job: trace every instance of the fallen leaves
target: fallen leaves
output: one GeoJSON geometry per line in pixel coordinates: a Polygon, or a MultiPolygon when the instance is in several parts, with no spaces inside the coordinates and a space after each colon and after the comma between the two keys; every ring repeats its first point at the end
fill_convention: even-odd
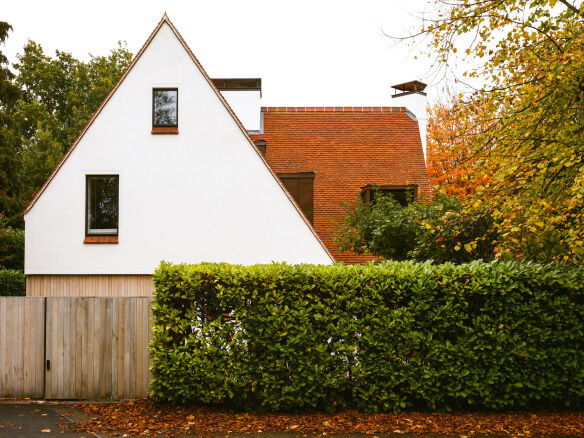
{"type": "Polygon", "coordinates": [[[584,412],[499,413],[495,414],[471,413],[422,413],[410,412],[398,414],[367,414],[355,411],[348,411],[332,415],[320,413],[308,414],[279,414],[235,413],[215,408],[190,406],[170,406],[156,403],[149,399],[139,401],[104,404],[81,404],[82,411],[92,418],[75,426],[76,431],[89,432],[112,432],[132,434],[143,436],[175,435],[189,433],[203,435],[294,431],[295,433],[310,434],[358,433],[376,435],[384,434],[451,435],[470,437],[476,434],[519,437],[559,435],[584,437],[584,412]]]}

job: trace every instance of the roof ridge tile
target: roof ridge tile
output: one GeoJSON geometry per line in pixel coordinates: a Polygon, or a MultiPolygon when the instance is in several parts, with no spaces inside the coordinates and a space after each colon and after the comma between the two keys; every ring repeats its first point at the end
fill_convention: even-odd
{"type": "Polygon", "coordinates": [[[282,112],[286,113],[303,112],[408,112],[407,108],[403,107],[387,106],[351,107],[330,107],[261,107],[261,112],[282,112]]]}

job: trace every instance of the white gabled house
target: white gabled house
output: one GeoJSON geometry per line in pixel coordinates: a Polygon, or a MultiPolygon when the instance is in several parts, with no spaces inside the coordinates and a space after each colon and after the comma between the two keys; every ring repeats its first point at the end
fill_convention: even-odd
{"type": "Polygon", "coordinates": [[[100,295],[150,295],[152,291],[151,274],[162,260],[174,262],[227,262],[247,265],[273,262],[329,264],[333,259],[313,228],[255,146],[248,133],[165,14],[113,90],[103,102],[25,212],[25,273],[27,277],[27,295],[47,296],[100,295]]]}

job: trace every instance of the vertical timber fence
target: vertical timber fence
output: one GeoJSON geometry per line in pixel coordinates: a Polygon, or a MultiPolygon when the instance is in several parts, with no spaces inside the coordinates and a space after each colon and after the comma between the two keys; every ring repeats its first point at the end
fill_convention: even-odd
{"type": "Polygon", "coordinates": [[[117,400],[145,397],[148,393],[149,375],[149,346],[152,325],[151,308],[152,298],[144,297],[95,298],[19,297],[0,297],[0,398],[23,398],[117,400]]]}

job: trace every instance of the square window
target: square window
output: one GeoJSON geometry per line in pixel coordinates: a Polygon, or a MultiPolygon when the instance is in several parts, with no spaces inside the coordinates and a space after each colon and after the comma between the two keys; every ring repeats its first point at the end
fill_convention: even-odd
{"type": "Polygon", "coordinates": [[[153,89],[153,127],[178,127],[178,89],[174,88],[170,89],[153,89]]]}
{"type": "Polygon", "coordinates": [[[119,191],[119,175],[86,175],[86,235],[99,236],[118,236],[119,191]]]}

